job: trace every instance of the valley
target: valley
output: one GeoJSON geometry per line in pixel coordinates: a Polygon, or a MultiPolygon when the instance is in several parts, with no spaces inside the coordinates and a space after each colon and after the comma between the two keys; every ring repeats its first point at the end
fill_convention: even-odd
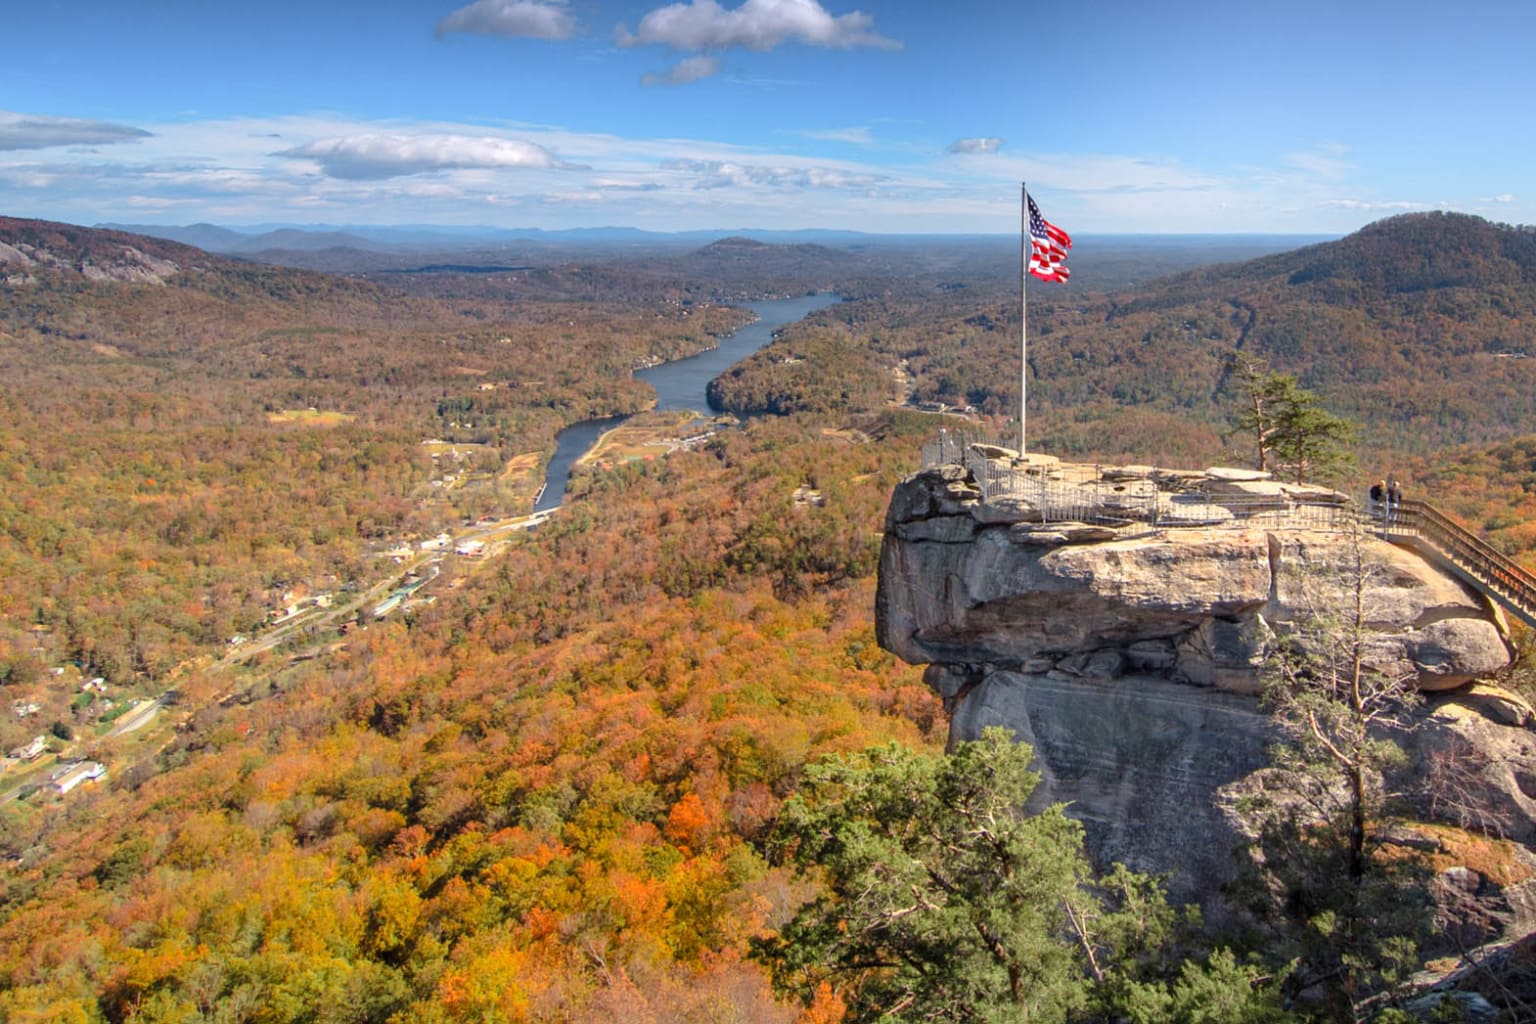
{"type": "MultiPolygon", "coordinates": [[[[492,269],[349,277],[228,260],[162,240],[0,218],[0,240],[17,253],[0,288],[0,349],[11,372],[0,393],[0,709],[37,706],[0,724],[0,748],[49,748],[0,780],[15,797],[69,756],[111,767],[106,776],[0,805],[0,1014],[145,1024],[217,1004],[244,1021],[313,1021],[342,1006],[358,1021],[599,1020],[642,1014],[789,1023],[809,1010],[775,994],[754,950],[817,891],[774,847],[775,821],[819,758],[893,743],[922,754],[942,751],[949,723],[939,695],[876,642],[876,583],[887,504],[946,418],[920,409],[970,407],[976,429],[1005,436],[1017,397],[1016,246],[920,241],[853,249],[726,240],[648,258],[492,262],[492,269]],[[744,303],[837,293],[710,377],[710,396],[740,422],[719,430],[659,411],[643,368],[712,348],[753,318],[744,303]],[[594,419],[628,417],[572,475],[553,515],[535,497],[561,431],[594,419]]],[[[1248,462],[1225,360],[1237,348],[1300,380],[1361,427],[1346,491],[1389,470],[1526,568],[1536,567],[1536,380],[1524,350],[1536,310],[1536,266],[1523,233],[1432,214],[1436,243],[1470,255],[1446,267],[1423,255],[1419,218],[1386,220],[1346,239],[1122,286],[1130,258],[1106,251],[1099,291],[1088,245],[1072,288],[1031,298],[1031,425],[1043,450],[1079,461],[1195,468],[1248,462]]],[[[1524,662],[1507,683],[1529,687],[1524,662]]]]}
{"type": "MultiPolygon", "coordinates": [[[[431,438],[421,443],[436,469],[443,471],[416,500],[421,521],[438,521],[453,508],[444,499],[450,497],[462,508],[498,506],[498,493],[491,487],[531,475],[538,481],[524,515],[475,514],[427,539],[383,536],[373,546],[373,564],[358,577],[345,580],[342,594],[323,591],[285,602],[262,622],[227,639],[228,653],[184,662],[160,680],[143,680],[149,689],[123,717],[102,723],[109,730],[92,738],[88,725],[67,745],[56,740],[48,757],[6,758],[7,773],[0,779],[0,803],[34,795],[60,773],[92,753],[89,763],[105,769],[96,779],[106,778],[113,760],[101,746],[126,733],[143,731],[169,702],[179,710],[159,727],[134,738],[139,746],[165,746],[166,739],[214,706],[252,698],[242,682],[190,701],[177,689],[189,674],[206,673],[213,677],[279,650],[288,661],[309,660],[353,631],[436,602],[451,587],[462,586],[465,576],[500,555],[503,546],[545,523],[560,508],[572,468],[652,458],[700,446],[714,436],[717,426],[704,427],[694,410],[707,408],[704,386],[715,370],[767,343],[784,324],[833,301],[830,296],[760,302],[751,305],[752,321],[702,354],[671,361],[656,359],[638,375],[658,392],[657,404],[644,425],[621,419],[585,421],[566,430],[580,432],[590,425],[604,428],[589,451],[569,451],[557,445],[555,456],[541,467],[539,457],[512,456],[504,468],[470,474],[464,463],[479,464],[497,451],[482,442],[454,443],[431,438]],[[382,576],[374,566],[393,565],[382,576]]],[[[356,421],[356,415],[311,409],[268,412],[268,422],[326,429],[356,421]]],[[[449,429],[473,429],[473,424],[452,422],[449,429]]],[[[18,700],[31,704],[34,693],[23,691],[18,700]]],[[[304,580],[298,588],[307,592],[312,581],[304,580]]],[[[96,666],[74,665],[81,673],[96,666]]]]}

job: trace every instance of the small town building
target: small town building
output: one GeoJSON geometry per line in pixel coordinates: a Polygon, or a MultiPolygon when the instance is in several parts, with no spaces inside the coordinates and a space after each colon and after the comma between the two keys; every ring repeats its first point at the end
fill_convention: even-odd
{"type": "Polygon", "coordinates": [[[26,745],[13,749],[8,756],[15,760],[34,761],[46,751],[46,737],[41,734],[35,737],[26,745]]]}
{"type": "Polygon", "coordinates": [[[99,762],[91,761],[82,761],[64,767],[55,772],[50,779],[50,784],[61,794],[66,794],[84,782],[100,779],[108,773],[106,767],[99,762]]]}

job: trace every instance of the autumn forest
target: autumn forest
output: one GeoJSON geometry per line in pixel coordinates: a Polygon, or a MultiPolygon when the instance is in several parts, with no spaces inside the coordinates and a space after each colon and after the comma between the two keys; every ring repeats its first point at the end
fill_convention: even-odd
{"type": "MultiPolygon", "coordinates": [[[[874,580],[887,499],[943,424],[1005,437],[1018,399],[1017,248],[954,241],[844,248],[723,240],[698,251],[637,257],[605,252],[499,272],[332,273],[217,257],[167,240],[0,217],[0,752],[18,751],[0,778],[0,1022],[740,1021],[831,1024],[851,1013],[848,993],[764,953],[800,908],[823,897],[827,869],[802,870],[782,821],[824,759],[890,744],[924,757],[943,751],[947,724],[938,696],[874,641],[874,580]],[[560,429],[583,420],[645,411],[654,397],[632,371],[709,348],[750,319],[742,301],[832,291],[842,300],[794,324],[709,386],[720,420],[705,443],[580,468],[558,513],[523,530],[560,429]],[[427,562],[423,541],[483,529],[494,553],[427,562]],[[105,766],[105,776],[62,793],[50,774],[76,760],[105,766]],[[377,613],[395,586],[411,599],[377,613]]],[[[1235,352],[1292,376],[1359,429],[1345,491],[1390,472],[1528,568],[1536,557],[1536,234],[1456,214],[1393,217],[1341,240],[1205,266],[1201,254],[1148,258],[1080,243],[1072,286],[1031,289],[1029,383],[1034,443],[1061,457],[1198,468],[1253,460],[1237,421],[1235,352]]],[[[1061,1011],[1104,1021],[1091,997],[1061,1011]]],[[[1156,976],[1176,993],[1177,957],[1156,976]]]]}

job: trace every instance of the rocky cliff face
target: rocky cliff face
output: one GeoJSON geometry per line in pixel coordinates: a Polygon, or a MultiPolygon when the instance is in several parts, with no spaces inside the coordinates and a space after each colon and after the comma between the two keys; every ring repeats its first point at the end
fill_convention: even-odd
{"type": "MultiPolygon", "coordinates": [[[[980,466],[942,465],[912,477],[896,489],[888,512],[876,602],[880,644],[910,663],[929,665],[926,678],[945,700],[955,742],[999,724],[1033,746],[1042,781],[1035,798],[1043,803],[1064,801],[1085,825],[1097,859],[1171,874],[1173,895],[1210,904],[1218,884],[1232,875],[1238,834],[1225,812],[1229,794],[1266,765],[1271,726],[1256,697],[1266,646],[1302,618],[1344,603],[1341,588],[1359,559],[1367,566],[1365,600],[1373,637],[1368,659],[1381,670],[1412,679],[1433,696],[1413,737],[1414,774],[1427,780],[1446,751],[1475,749],[1476,798],[1458,814],[1495,814],[1499,832],[1520,844],[1536,844],[1536,749],[1526,707],[1513,696],[1466,689],[1468,683],[1506,668],[1511,658],[1501,617],[1477,594],[1416,555],[1348,529],[1345,514],[1312,514],[1343,502],[1341,495],[1287,493],[1286,486],[1215,471],[1159,481],[1122,470],[1077,487],[1073,506],[1093,513],[1091,522],[1056,522],[1038,498],[982,497],[986,450],[980,466]],[[1127,479],[1136,482],[1147,516],[1115,519],[1127,500],[1127,479]]],[[[1427,783],[1419,787],[1426,815],[1436,800],[1427,783]]]]}
{"type": "Polygon", "coordinates": [[[70,225],[0,216],[0,283],[15,286],[36,284],[40,275],[59,274],[68,277],[78,276],[91,281],[115,281],[162,284],[172,275],[207,262],[207,254],[179,244],[118,232],[81,228],[70,225]]]}
{"type": "MultiPolygon", "coordinates": [[[[1267,641],[1297,617],[1341,602],[1340,581],[1353,571],[1355,536],[1345,530],[1315,529],[1312,520],[1274,514],[1258,517],[1258,525],[1224,524],[1157,528],[1134,524],[1118,528],[1072,523],[1040,523],[1040,514],[1023,503],[984,502],[959,465],[922,473],[899,486],[888,511],[877,613],[882,645],[910,662],[961,668],[989,665],[1037,675],[1049,673],[1106,678],[1145,673],[1180,683],[1257,693],[1259,664],[1267,641]]],[[[1422,690],[1447,690],[1506,667],[1510,658],[1500,622],[1483,599],[1417,556],[1366,536],[1358,539],[1368,566],[1366,605],[1378,643],[1371,660],[1386,672],[1415,675],[1422,690]]]]}

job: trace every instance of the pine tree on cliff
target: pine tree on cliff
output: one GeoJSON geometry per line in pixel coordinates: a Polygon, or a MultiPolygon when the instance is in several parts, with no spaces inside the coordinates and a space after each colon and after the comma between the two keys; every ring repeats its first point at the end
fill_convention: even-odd
{"type": "Polygon", "coordinates": [[[1319,396],[1301,387],[1296,377],[1272,371],[1263,361],[1239,352],[1232,356],[1232,366],[1238,377],[1240,406],[1236,421],[1236,429],[1252,435],[1257,469],[1264,471],[1281,466],[1294,473],[1297,484],[1310,480],[1328,480],[1345,472],[1353,462],[1349,449],[1356,437],[1353,423],[1326,411],[1319,396]]]}
{"type": "Polygon", "coordinates": [[[1294,993],[1321,1000],[1324,1019],[1354,1022],[1359,1001],[1404,983],[1417,966],[1417,950],[1428,922],[1424,866],[1400,847],[1384,848],[1380,824],[1386,798],[1384,774],[1405,759],[1391,735],[1405,727],[1407,713],[1418,700],[1412,677],[1372,663],[1372,612],[1366,600],[1375,566],[1367,561],[1357,533],[1349,566],[1339,574],[1306,573],[1286,582],[1302,612],[1283,626],[1265,665],[1265,701],[1283,737],[1270,751],[1274,766],[1263,791],[1245,805],[1256,834],[1248,895],[1253,907],[1277,929],[1276,952],[1297,965],[1287,982],[1294,993]]]}
{"type": "MultiPolygon", "coordinates": [[[[1283,382],[1287,379],[1271,371],[1263,361],[1237,351],[1231,355],[1231,366],[1238,376],[1238,384],[1242,402],[1236,423],[1237,429],[1252,434],[1257,468],[1260,472],[1268,471],[1276,425],[1277,407],[1283,397],[1283,382]]],[[[1289,378],[1293,386],[1295,378],[1289,378]]]]}
{"type": "Polygon", "coordinates": [[[844,1007],[849,1022],[990,1024],[994,1022],[1175,1024],[1218,1020],[1232,1024],[1271,1024],[1288,1018],[1277,1009],[1274,987],[1225,950],[1190,959],[1188,916],[1167,906],[1156,880],[1120,868],[1095,880],[1083,852],[1081,827],[1058,804],[1032,816],[1020,811],[1039,779],[1028,767],[1032,751],[990,728],[978,742],[960,744],[951,755],[923,755],[892,745],[811,765],[801,790],[784,805],[774,836],[779,853],[825,886],[779,933],[756,946],[779,990],[844,1007]]]}

